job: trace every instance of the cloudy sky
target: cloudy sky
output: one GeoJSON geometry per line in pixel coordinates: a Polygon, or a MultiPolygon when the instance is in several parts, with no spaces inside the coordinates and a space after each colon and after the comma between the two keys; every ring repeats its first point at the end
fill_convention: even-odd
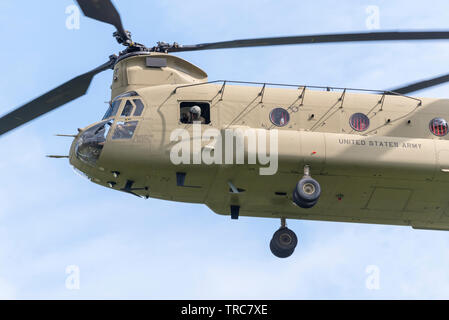
{"type": "MultiPolygon", "coordinates": [[[[95,77],[87,95],[34,122],[0,138],[0,290],[0,298],[151,298],[203,298],[314,299],[449,298],[449,232],[419,231],[403,227],[305,221],[289,221],[289,227],[298,234],[299,244],[293,256],[283,260],[273,257],[268,247],[269,240],[280,223],[276,220],[243,217],[237,221],[214,214],[206,206],[138,199],[132,196],[102,188],[77,175],[66,160],[45,159],[45,154],[67,154],[71,140],[52,136],[57,133],[74,134],[77,128],[97,121],[105,112],[111,75],[109,71],[95,77]],[[70,290],[67,271],[70,265],[79,269],[79,290],[70,290]],[[379,286],[375,289],[366,285],[373,270],[379,273],[379,286]]],[[[134,39],[150,46],[157,41],[177,42],[187,44],[242,38],[367,30],[368,5],[379,8],[379,28],[384,30],[413,29],[449,29],[449,3],[443,0],[430,2],[414,1],[272,1],[268,0],[188,1],[175,0],[143,1],[114,0],[126,27],[132,31],[134,39]]],[[[442,41],[431,42],[342,44],[221,50],[179,54],[205,70],[211,80],[223,79],[382,89],[449,72],[449,43],[442,41]]],[[[66,29],[66,8],[75,3],[69,0],[26,1],[0,0],[0,29],[4,31],[0,48],[2,64],[0,114],[5,113],[69,79],[106,61],[109,55],[122,49],[112,37],[113,27],[81,17],[79,30],[66,29]]],[[[419,92],[421,96],[448,97],[449,85],[419,92]]]]}

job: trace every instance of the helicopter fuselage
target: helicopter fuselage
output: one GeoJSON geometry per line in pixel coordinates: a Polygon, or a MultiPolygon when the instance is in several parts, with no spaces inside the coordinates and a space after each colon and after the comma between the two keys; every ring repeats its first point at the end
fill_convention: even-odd
{"type": "Polygon", "coordinates": [[[73,142],[70,152],[70,163],[97,184],[143,197],[204,204],[218,214],[229,215],[231,206],[239,206],[241,215],[245,216],[406,225],[416,228],[449,230],[447,190],[449,186],[449,143],[446,136],[437,137],[429,129],[429,122],[436,118],[449,118],[449,100],[420,98],[386,94],[382,92],[370,93],[341,89],[259,84],[233,84],[229,82],[208,82],[207,76],[202,70],[175,56],[153,53],[133,56],[119,61],[115,64],[110,108],[104,119],[81,130],[73,142]],[[300,208],[292,202],[292,191],[306,168],[310,168],[311,175],[321,184],[322,194],[317,205],[309,209],[300,208]],[[205,118],[202,123],[182,121],[183,113],[194,105],[200,105],[205,118]],[[369,117],[369,125],[360,133],[350,123],[351,115],[361,113],[369,117]],[[283,108],[288,114],[277,123],[273,120],[272,109],[283,108]],[[189,153],[181,164],[173,159],[180,151],[189,153]],[[219,133],[220,139],[211,138],[211,132],[219,133]],[[263,154],[255,149],[262,146],[266,147],[263,154]]]}

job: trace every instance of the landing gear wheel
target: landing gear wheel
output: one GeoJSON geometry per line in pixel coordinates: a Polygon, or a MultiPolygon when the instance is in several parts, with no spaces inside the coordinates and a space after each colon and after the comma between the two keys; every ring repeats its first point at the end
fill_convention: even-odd
{"type": "Polygon", "coordinates": [[[291,256],[294,251],[295,250],[286,251],[285,249],[284,251],[277,248],[273,245],[273,240],[271,240],[270,243],[270,249],[273,254],[274,255],[279,258],[286,258],[290,256],[291,256]]]}
{"type": "Polygon", "coordinates": [[[310,177],[304,177],[298,182],[296,187],[295,190],[296,195],[303,201],[306,202],[312,202],[318,200],[321,194],[321,188],[319,183],[314,179],[310,177]]]}
{"type": "Polygon", "coordinates": [[[297,205],[302,208],[311,208],[317,203],[319,198],[321,194],[321,188],[319,183],[314,179],[308,176],[301,179],[297,184],[293,192],[293,202],[297,205]]]}
{"type": "Polygon", "coordinates": [[[302,208],[306,209],[311,208],[317,204],[318,200],[311,202],[306,202],[301,200],[297,198],[296,199],[294,194],[293,199],[295,204],[302,208]]]}
{"type": "Polygon", "coordinates": [[[296,234],[291,230],[285,227],[282,227],[274,233],[273,237],[270,242],[270,250],[276,257],[281,258],[286,258],[292,255],[296,247],[298,242],[296,234]]]}

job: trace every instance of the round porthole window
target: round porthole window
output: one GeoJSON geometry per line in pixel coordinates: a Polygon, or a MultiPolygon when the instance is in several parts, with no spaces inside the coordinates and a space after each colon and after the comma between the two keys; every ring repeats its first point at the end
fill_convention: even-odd
{"type": "Polygon", "coordinates": [[[290,115],[288,111],[282,108],[274,108],[270,113],[270,121],[275,125],[279,127],[282,127],[288,124],[290,120],[290,115]]]}
{"type": "Polygon", "coordinates": [[[442,118],[435,118],[430,121],[429,128],[432,133],[437,136],[445,136],[448,132],[448,124],[446,120],[442,118]]]}
{"type": "Polygon", "coordinates": [[[364,114],[362,113],[354,113],[350,118],[350,125],[353,130],[360,132],[367,130],[369,126],[370,122],[369,118],[364,114]]]}

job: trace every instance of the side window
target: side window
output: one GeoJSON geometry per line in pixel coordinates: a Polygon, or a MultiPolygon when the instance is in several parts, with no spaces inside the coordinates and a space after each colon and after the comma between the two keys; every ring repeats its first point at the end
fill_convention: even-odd
{"type": "Polygon", "coordinates": [[[131,139],[133,136],[137,126],[138,122],[139,121],[130,121],[126,122],[122,121],[118,121],[116,125],[114,132],[112,136],[112,140],[125,139],[131,139]]]}
{"type": "Polygon", "coordinates": [[[134,112],[134,116],[141,116],[143,112],[144,108],[144,105],[141,99],[134,99],[133,101],[136,107],[134,112]]]}
{"type": "Polygon", "coordinates": [[[112,103],[112,107],[111,116],[115,116],[117,113],[121,103],[121,100],[116,100],[112,103]]]}
{"type": "MultiPolygon", "coordinates": [[[[126,100],[124,98],[134,99],[134,104],[137,100],[141,101],[138,98],[138,94],[134,91],[130,91],[117,96],[112,101],[103,117],[103,120],[116,116],[117,113],[122,102],[122,100],[126,100]]],[[[127,100],[122,112],[121,115],[122,116],[126,117],[131,116],[134,105],[128,100],[127,100]]],[[[135,113],[139,112],[137,107],[135,113]]],[[[140,112],[141,114],[143,109],[143,107],[140,112]]]]}
{"type": "Polygon", "coordinates": [[[103,118],[103,120],[116,115],[118,110],[121,103],[121,100],[114,100],[108,109],[103,118]]]}
{"type": "Polygon", "coordinates": [[[125,105],[121,114],[122,117],[127,117],[131,116],[132,111],[133,109],[133,105],[132,105],[130,100],[127,100],[125,105]]]}
{"type": "Polygon", "coordinates": [[[180,122],[185,124],[192,123],[195,121],[199,121],[203,124],[208,124],[211,122],[210,115],[210,103],[189,101],[190,102],[180,102],[180,122]]]}

